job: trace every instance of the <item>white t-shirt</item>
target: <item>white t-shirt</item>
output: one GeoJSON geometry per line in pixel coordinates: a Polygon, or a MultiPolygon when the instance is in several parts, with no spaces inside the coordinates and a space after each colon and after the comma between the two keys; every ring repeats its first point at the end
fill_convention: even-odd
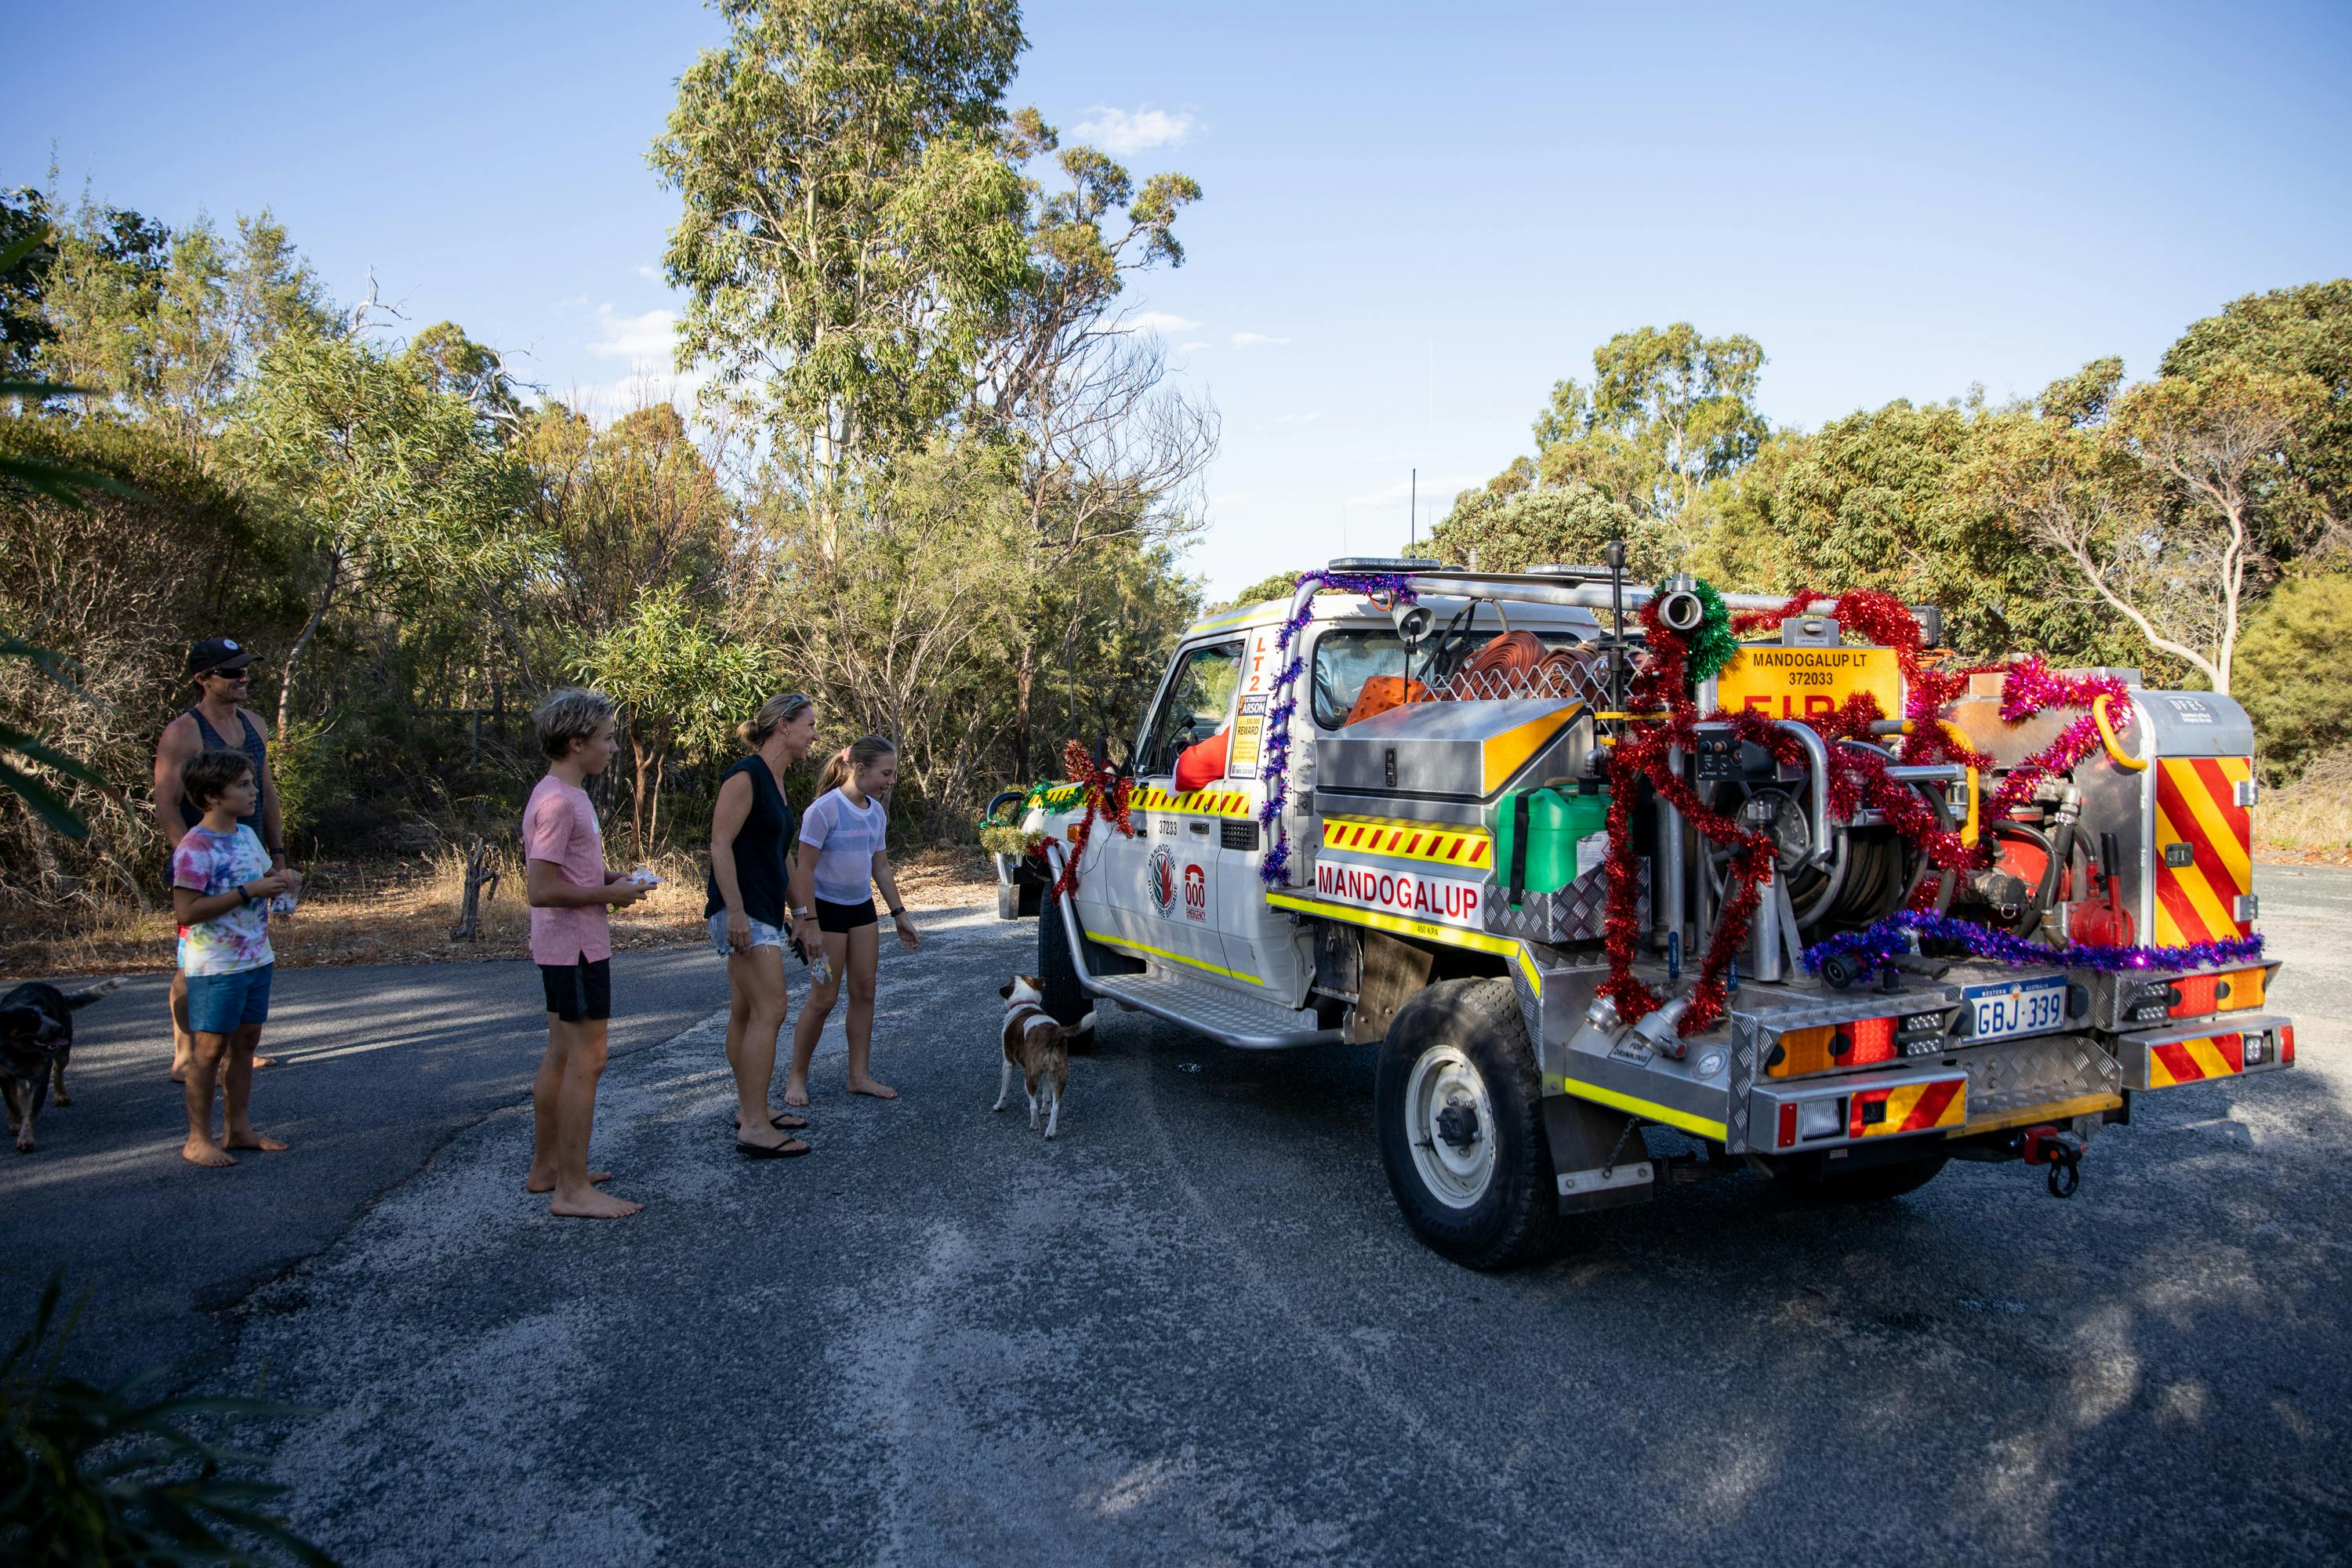
{"type": "Polygon", "coordinates": [[[798,841],[817,852],[812,873],[815,896],[832,903],[860,903],[871,900],[873,856],[886,847],[887,815],[880,800],[869,797],[863,808],[853,804],[838,788],[821,795],[803,815],[798,841]]]}

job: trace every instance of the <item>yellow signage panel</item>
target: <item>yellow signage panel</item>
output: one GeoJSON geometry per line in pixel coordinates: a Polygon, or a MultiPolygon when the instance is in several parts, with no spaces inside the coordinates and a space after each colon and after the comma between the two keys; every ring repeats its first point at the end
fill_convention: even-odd
{"type": "Polygon", "coordinates": [[[1867,691],[1875,698],[1884,717],[1899,719],[1903,713],[1900,668],[1895,649],[1879,647],[1789,647],[1772,645],[1746,647],[1723,668],[1717,679],[1718,706],[1732,710],[1755,710],[1775,719],[1803,719],[1824,716],[1839,709],[1856,692],[1867,691]]]}

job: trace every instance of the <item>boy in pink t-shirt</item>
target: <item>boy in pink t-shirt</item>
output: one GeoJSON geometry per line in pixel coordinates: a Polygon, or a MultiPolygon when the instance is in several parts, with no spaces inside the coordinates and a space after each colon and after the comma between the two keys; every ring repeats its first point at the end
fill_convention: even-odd
{"type": "Polygon", "coordinates": [[[534,710],[534,727],[550,766],[529,797],[522,822],[532,955],[541,969],[548,1014],[549,1047],[533,1085],[533,1152],[525,1191],[551,1193],[550,1213],[569,1217],[625,1217],[643,1206],[594,1190],[610,1173],[588,1172],[586,1161],[597,1087],[605,1061],[611,993],[608,908],[643,899],[652,887],[605,868],[596,814],[583,784],[606,766],[615,752],[613,703],[601,692],[565,688],[551,694],[534,710]]]}

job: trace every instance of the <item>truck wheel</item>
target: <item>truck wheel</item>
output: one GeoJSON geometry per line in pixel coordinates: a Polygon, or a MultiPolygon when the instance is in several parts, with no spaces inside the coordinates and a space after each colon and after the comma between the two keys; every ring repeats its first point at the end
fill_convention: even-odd
{"type": "Polygon", "coordinates": [[[1060,901],[1047,897],[1041,904],[1038,921],[1037,975],[1041,983],[1041,1002],[1045,1011],[1060,1024],[1076,1026],[1089,1011],[1091,1002],[1082,988],[1071,951],[1060,901]]]}
{"type": "Polygon", "coordinates": [[[1819,1202],[1857,1204],[1888,1200],[1914,1192],[1936,1177],[1949,1162],[1949,1155],[1935,1155],[1896,1163],[1875,1166],[1850,1173],[1782,1172],[1776,1179],[1819,1202]]]}
{"type": "Polygon", "coordinates": [[[1393,1195],[1408,1225],[1433,1251],[1473,1268],[1494,1269],[1536,1259],[1550,1251],[1559,1231],[1556,1183],[1542,1120],[1539,1077],[1512,984],[1503,978],[1445,981],[1424,987],[1401,1007],[1382,1041],[1375,1081],[1375,1110],[1382,1161],[1393,1195]]]}

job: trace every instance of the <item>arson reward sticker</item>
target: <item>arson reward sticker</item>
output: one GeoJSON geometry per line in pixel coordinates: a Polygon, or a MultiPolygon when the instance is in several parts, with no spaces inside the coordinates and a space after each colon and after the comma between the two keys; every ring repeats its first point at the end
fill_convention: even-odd
{"type": "Polygon", "coordinates": [[[1266,723],[1267,697],[1263,696],[1244,696],[1240,700],[1239,710],[1229,742],[1226,778],[1254,778],[1257,776],[1266,723]]]}
{"type": "Polygon", "coordinates": [[[1317,894],[1320,898],[1402,917],[1475,929],[1482,928],[1480,885],[1453,879],[1360,865],[1324,857],[1316,863],[1317,894]]]}

